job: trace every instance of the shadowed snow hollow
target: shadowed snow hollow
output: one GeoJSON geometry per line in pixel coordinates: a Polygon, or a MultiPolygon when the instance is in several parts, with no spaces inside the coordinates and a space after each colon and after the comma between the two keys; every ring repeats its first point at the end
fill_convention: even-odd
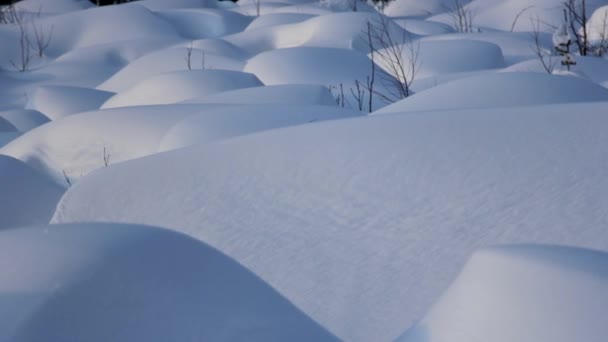
{"type": "Polygon", "coordinates": [[[114,94],[109,92],[92,89],[84,88],[61,86],[43,86],[37,88],[28,98],[28,102],[24,108],[36,110],[42,113],[52,120],[55,120],[71,114],[87,111],[99,109],[103,103],[109,99],[114,94]]]}
{"type": "Polygon", "coordinates": [[[77,224],[13,229],[0,232],[0,263],[3,273],[0,277],[0,340],[7,341],[228,341],[336,341],[335,337],[310,319],[273,289],[248,270],[223,254],[199,241],[174,232],[151,227],[104,224],[77,224]]]}
{"type": "Polygon", "coordinates": [[[541,341],[562,342],[582,341],[591,342],[604,342],[608,333],[608,262],[608,253],[576,248],[552,246],[515,245],[510,246],[487,248],[474,254],[456,280],[422,320],[400,338],[397,342],[462,342],[481,341],[504,342],[537,342],[541,341]]]}
{"type": "Polygon", "coordinates": [[[112,221],[158,225],[190,234],[225,252],[263,278],[313,318],[346,341],[388,341],[395,338],[424,313],[452,281],[474,249],[490,244],[524,242],[562,244],[608,250],[607,217],[604,210],[608,205],[608,157],[607,102],[523,108],[509,108],[383,115],[318,123],[264,132],[219,143],[182,149],[116,165],[86,176],[64,195],[52,222],[112,221]]]}
{"type": "Polygon", "coordinates": [[[31,168],[20,161],[11,157],[0,154],[0,195],[0,230],[16,226],[45,223],[48,223],[55,209],[57,203],[63,194],[65,189],[56,184],[51,180],[31,168]]]}

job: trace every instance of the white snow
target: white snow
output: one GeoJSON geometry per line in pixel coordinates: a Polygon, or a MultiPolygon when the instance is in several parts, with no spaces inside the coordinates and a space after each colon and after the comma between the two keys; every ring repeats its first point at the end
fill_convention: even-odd
{"type": "Polygon", "coordinates": [[[159,225],[193,235],[233,257],[274,286],[301,309],[342,339],[360,341],[394,339],[422,314],[451,281],[472,251],[488,244],[522,242],[567,244],[604,250],[608,248],[605,216],[608,160],[603,150],[608,141],[606,102],[580,104],[562,104],[549,106],[412,113],[333,121],[271,131],[209,145],[183,149],[109,167],[85,177],[63,197],[52,222],[113,221],[159,225]]]}
{"type": "Polygon", "coordinates": [[[484,341],[507,342],[515,341],[526,342],[547,341],[562,342],[577,341],[602,342],[608,334],[608,311],[608,253],[584,249],[556,246],[515,245],[487,248],[474,254],[458,277],[425,317],[396,341],[403,342],[455,342],[484,341]]]}
{"type": "Polygon", "coordinates": [[[92,89],[74,87],[60,86],[42,86],[37,88],[32,94],[28,95],[28,101],[25,108],[39,111],[52,120],[55,120],[65,116],[81,112],[99,109],[102,104],[115,94],[109,92],[92,89]]]}
{"type": "Polygon", "coordinates": [[[456,32],[453,0],[393,0],[386,6],[362,0],[145,0],[99,7],[86,0],[22,0],[14,7],[23,12],[24,27],[0,20],[0,261],[0,292],[0,341],[64,340],[227,341],[305,340],[392,341],[402,335],[410,341],[601,341],[607,334],[596,304],[606,306],[587,278],[608,250],[608,154],[608,60],[599,54],[606,0],[586,0],[593,54],[581,57],[575,45],[570,52],[577,63],[566,69],[554,49],[553,34],[563,22],[563,0],[458,0],[472,20],[471,33],[456,32]],[[394,69],[381,54],[388,43],[403,51],[394,69]],[[555,283],[555,303],[536,297],[536,289],[555,283]],[[491,244],[563,244],[571,247],[503,247],[487,249],[491,244]],[[415,76],[401,93],[403,77],[413,75],[411,54],[417,55],[415,76]],[[540,46],[552,68],[548,73],[533,49],[540,46]],[[146,224],[184,233],[190,237],[153,228],[135,227],[127,224],[146,224]],[[598,261],[563,265],[585,254],[598,261]],[[457,282],[453,281],[471,255],[481,248],[457,282]],[[40,33],[51,39],[42,51],[37,50],[40,33]],[[533,269],[540,277],[519,277],[533,269]],[[50,222],[77,226],[43,226],[50,222]],[[505,275],[492,277],[494,267],[505,275]]]}
{"type": "Polygon", "coordinates": [[[197,96],[218,93],[224,91],[263,85],[253,74],[243,72],[224,70],[214,70],[198,69],[163,73],[143,80],[132,87],[120,92],[109,99],[100,108],[111,108],[143,105],[166,104],[174,103],[186,100],[197,96]]]}
{"type": "Polygon", "coordinates": [[[491,73],[449,82],[427,90],[381,109],[377,113],[411,112],[424,111],[473,108],[486,108],[539,105],[543,104],[598,101],[608,101],[608,90],[592,82],[570,76],[559,76],[536,73],[505,72],[503,73],[491,73]],[[440,97],[441,101],[437,101],[440,97]]]}
{"type": "Polygon", "coordinates": [[[335,338],[251,272],[220,252],[194,239],[162,229],[142,226],[99,224],[77,224],[79,225],[40,226],[0,231],[0,265],[4,271],[0,277],[0,339],[7,341],[170,341],[335,341],[335,338]]]}

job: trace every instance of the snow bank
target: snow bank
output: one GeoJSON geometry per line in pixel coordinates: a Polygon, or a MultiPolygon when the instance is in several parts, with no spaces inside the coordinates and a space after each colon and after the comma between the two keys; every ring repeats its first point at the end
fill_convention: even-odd
{"type": "Polygon", "coordinates": [[[85,88],[61,86],[43,86],[37,87],[34,92],[28,96],[28,101],[25,108],[39,111],[52,120],[56,120],[69,115],[81,112],[99,109],[102,104],[115,94],[109,92],[85,88]]]}
{"type": "Polygon", "coordinates": [[[199,114],[189,116],[176,123],[165,135],[161,141],[159,151],[166,151],[196,144],[205,143],[265,130],[327,120],[348,118],[362,115],[360,111],[347,110],[339,107],[309,106],[303,105],[295,106],[291,104],[262,104],[242,106],[232,106],[208,110],[199,114]]]}
{"type": "Polygon", "coordinates": [[[559,76],[536,73],[504,72],[506,73],[490,73],[446,83],[419,93],[381,109],[377,113],[411,112],[418,111],[449,110],[471,108],[485,108],[523,106],[557,103],[601,101],[608,101],[608,90],[591,82],[576,77],[566,76],[559,76]]]}
{"type": "Polygon", "coordinates": [[[11,123],[17,130],[21,132],[25,132],[30,130],[43,124],[50,121],[48,117],[37,111],[33,110],[22,110],[19,109],[15,110],[1,111],[0,113],[0,117],[11,123]]]}
{"type": "Polygon", "coordinates": [[[563,342],[578,341],[601,342],[608,336],[608,314],[605,309],[608,305],[608,253],[577,248],[550,246],[516,246],[488,248],[474,254],[457,279],[422,320],[400,338],[398,342],[429,342],[433,341],[468,342],[472,340],[502,342],[529,342],[548,341],[563,342]]]}
{"type": "Polygon", "coordinates": [[[153,76],[142,81],[130,88],[119,93],[112,97],[103,104],[101,108],[108,108],[143,105],[166,104],[180,102],[198,96],[217,93],[224,91],[263,85],[253,74],[234,71],[222,70],[208,70],[200,69],[198,70],[190,70],[171,72],[153,76]]]}
{"type": "Polygon", "coordinates": [[[172,341],[336,341],[333,336],[305,315],[273,289],[245,268],[216,250],[194,239],[162,229],[140,226],[101,224],[80,224],[76,225],[42,226],[8,230],[0,233],[0,264],[5,271],[0,278],[0,339],[16,341],[172,341]]]}
{"type": "Polygon", "coordinates": [[[320,85],[290,84],[284,85],[277,85],[239,89],[201,97],[189,100],[183,103],[207,103],[230,104],[257,104],[274,103],[289,104],[293,106],[302,105],[319,105],[336,106],[336,101],[332,96],[328,88],[320,85]]]}
{"type": "Polygon", "coordinates": [[[604,149],[608,142],[608,102],[551,105],[541,107],[489,109],[383,115],[310,124],[274,130],[207,145],[191,147],[114,165],[87,176],[63,196],[52,222],[111,221],[159,225],[190,234],[225,252],[268,282],[302,310],[345,341],[388,341],[397,337],[432,304],[448,286],[474,250],[492,244],[520,242],[562,244],[608,250],[605,209],[608,205],[608,159],[604,149]]]}
{"type": "Polygon", "coordinates": [[[190,59],[190,65],[192,69],[216,69],[240,71],[243,69],[245,63],[236,59],[221,56],[203,49],[197,48],[193,46],[181,47],[174,47],[150,53],[130,63],[112,76],[98,87],[98,89],[116,92],[124,91],[149,78],[168,72],[188,70],[187,57],[189,48],[192,48],[190,59]]]}
{"type": "Polygon", "coordinates": [[[44,223],[48,223],[55,209],[57,203],[64,192],[64,189],[18,160],[11,157],[0,154],[0,195],[0,230],[16,226],[44,223]]]}

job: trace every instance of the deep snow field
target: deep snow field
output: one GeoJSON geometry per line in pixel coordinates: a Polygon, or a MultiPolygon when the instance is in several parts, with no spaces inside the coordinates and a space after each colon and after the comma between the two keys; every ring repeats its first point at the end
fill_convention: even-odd
{"type": "MultiPolygon", "coordinates": [[[[608,58],[592,54],[581,56],[574,44],[570,47],[576,63],[568,70],[553,47],[562,38],[563,0],[458,0],[471,25],[460,28],[455,21],[455,0],[395,0],[383,8],[360,0],[241,0],[236,3],[211,0],[144,0],[98,8],[87,0],[25,0],[14,4],[14,19],[0,25],[0,341],[238,341],[571,342],[603,342],[608,334],[608,58]]],[[[586,0],[591,46],[608,42],[608,0],[586,0]]]]}

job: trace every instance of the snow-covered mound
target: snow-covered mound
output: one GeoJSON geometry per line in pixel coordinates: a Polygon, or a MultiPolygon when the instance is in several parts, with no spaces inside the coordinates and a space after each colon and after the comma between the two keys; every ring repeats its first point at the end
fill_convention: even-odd
{"type": "MultiPolygon", "coordinates": [[[[390,2],[389,2],[384,11],[385,14],[392,17],[407,17],[418,16],[425,17],[434,14],[442,13],[451,10],[454,4],[454,0],[395,0],[390,2]]],[[[464,5],[471,1],[469,0],[461,0],[460,3],[464,5]]]]}
{"type": "Polygon", "coordinates": [[[16,9],[33,13],[38,13],[38,12],[46,14],[63,13],[74,11],[77,11],[90,8],[95,7],[91,1],[87,0],[24,0],[15,3],[16,9]]]}
{"type": "Polygon", "coordinates": [[[0,340],[7,341],[239,341],[333,341],[337,339],[310,319],[273,289],[245,268],[223,254],[199,241],[164,229],[140,226],[101,224],[80,224],[76,225],[42,226],[0,231],[0,264],[4,271],[0,277],[0,340]]]}
{"type": "Polygon", "coordinates": [[[104,151],[108,155],[110,164],[155,153],[162,138],[168,129],[185,116],[210,108],[212,105],[172,105],[166,106],[132,107],[98,111],[71,116],[44,125],[27,133],[0,149],[0,153],[12,156],[25,162],[32,167],[48,175],[61,184],[65,184],[64,171],[72,181],[93,170],[105,166],[104,151]]]}
{"type": "Polygon", "coordinates": [[[49,118],[37,111],[33,110],[18,109],[16,110],[0,111],[0,118],[1,118],[7,121],[15,127],[15,129],[21,132],[26,132],[47,122],[49,122],[49,118]]]}
{"type": "Polygon", "coordinates": [[[195,70],[208,69],[216,69],[240,71],[243,69],[245,62],[240,60],[215,54],[200,48],[195,48],[193,43],[193,46],[181,47],[174,47],[150,53],[130,63],[112,76],[98,87],[98,89],[115,92],[120,92],[126,90],[147,79],[168,72],[188,70],[188,54],[190,54],[190,68],[195,70]]]}
{"type": "Polygon", "coordinates": [[[218,93],[224,91],[250,87],[261,86],[262,84],[254,75],[237,71],[221,70],[213,70],[200,69],[196,70],[190,70],[170,72],[150,77],[138,83],[132,87],[115,95],[103,104],[101,108],[110,108],[130,106],[164,104],[175,103],[199,96],[204,95],[218,93]]]}
{"type": "MultiPolygon", "coordinates": [[[[495,69],[503,67],[505,64],[501,49],[495,44],[482,41],[470,40],[450,40],[442,41],[431,40],[418,43],[414,43],[414,51],[413,55],[407,46],[402,50],[402,60],[405,65],[410,65],[415,62],[411,59],[417,59],[416,76],[422,78],[450,73],[467,72],[488,69],[495,69]]],[[[378,64],[386,70],[390,72],[390,60],[379,58],[378,64]]],[[[380,50],[381,55],[384,50],[380,50]]]]}
{"type": "Polygon", "coordinates": [[[276,85],[239,89],[201,97],[186,101],[185,103],[207,103],[230,104],[252,104],[277,103],[296,105],[321,105],[336,106],[336,101],[327,87],[318,85],[296,84],[287,84],[285,85],[276,85]]]}
{"type": "Polygon", "coordinates": [[[608,42],[608,5],[605,5],[596,9],[591,16],[587,24],[587,28],[589,36],[589,41],[591,45],[598,46],[603,43],[605,49],[608,42]]]}
{"type": "Polygon", "coordinates": [[[169,1],[163,0],[141,0],[136,3],[142,5],[152,10],[158,11],[159,10],[177,9],[184,8],[193,8],[198,9],[202,7],[205,8],[215,8],[221,5],[215,0],[173,0],[169,1]]]}
{"type": "Polygon", "coordinates": [[[608,250],[605,209],[608,205],[608,157],[604,150],[608,143],[608,102],[580,104],[563,104],[540,107],[489,109],[383,115],[302,125],[164,153],[107,167],[82,179],[63,196],[52,222],[111,221],[160,225],[195,236],[236,259],[264,279],[315,320],[346,341],[386,341],[396,338],[440,296],[475,249],[490,244],[523,242],[561,244],[608,250]]]}
{"type": "Polygon", "coordinates": [[[576,77],[551,75],[537,73],[505,72],[503,73],[490,73],[446,83],[419,93],[381,109],[376,113],[386,113],[461,109],[524,106],[559,103],[600,101],[608,101],[608,90],[594,83],[576,77]]]}
{"type": "Polygon", "coordinates": [[[234,106],[208,110],[198,114],[189,116],[176,123],[165,135],[161,141],[159,147],[160,151],[166,151],[201,143],[206,143],[265,130],[327,120],[348,118],[363,115],[360,112],[337,107],[313,106],[286,104],[256,104],[258,105],[234,106]]]}
{"type": "Polygon", "coordinates": [[[315,16],[310,14],[294,13],[271,13],[256,18],[247,26],[246,30],[250,30],[279,25],[291,24],[304,21],[315,16]]]}
{"type": "MultiPolygon", "coordinates": [[[[355,81],[365,83],[371,72],[371,60],[364,55],[350,50],[333,48],[299,47],[270,51],[259,54],[248,61],[244,70],[254,74],[265,84],[270,85],[303,84],[314,84],[329,87],[334,91],[334,95],[338,97],[344,94],[345,102],[355,109],[357,103],[351,94],[355,81]]],[[[377,67],[376,77],[386,80],[388,85],[393,78],[377,67]]],[[[375,89],[384,94],[388,93],[382,84],[378,83],[375,89]]],[[[375,108],[379,108],[384,104],[378,99],[373,104],[375,108]]]]}
{"type": "Polygon", "coordinates": [[[430,311],[416,326],[405,333],[398,342],[459,342],[482,341],[505,342],[536,342],[541,341],[564,342],[578,341],[603,342],[608,334],[608,311],[608,253],[577,248],[551,246],[516,245],[488,248],[474,254],[456,280],[430,311]]]}
{"type": "MultiPolygon", "coordinates": [[[[335,13],[317,16],[299,23],[265,27],[260,28],[225,37],[225,39],[248,52],[253,56],[262,52],[294,47],[318,47],[348,49],[353,49],[364,52],[369,52],[369,48],[366,35],[368,22],[378,26],[380,19],[379,14],[362,12],[347,12],[343,13],[335,13]],[[326,34],[331,31],[331,35],[326,34]]],[[[398,25],[392,21],[387,21],[386,27],[390,35],[399,39],[405,36],[413,39],[415,36],[410,34],[398,25]]],[[[330,60],[325,64],[332,64],[330,60]]]]}
{"type": "Polygon", "coordinates": [[[48,223],[54,211],[57,203],[65,190],[61,187],[34,170],[20,161],[11,157],[0,154],[0,205],[0,230],[16,226],[44,223],[48,223]]]}
{"type": "Polygon", "coordinates": [[[188,9],[180,9],[158,12],[160,16],[164,18],[173,25],[179,34],[183,37],[189,39],[198,39],[218,37],[233,33],[239,32],[244,30],[252,19],[235,12],[211,9],[196,9],[190,8],[188,9]]]}
{"type": "Polygon", "coordinates": [[[92,89],[75,87],[59,86],[42,86],[37,88],[32,94],[28,95],[28,102],[24,108],[39,111],[52,120],[56,120],[71,114],[99,109],[102,104],[115,94],[109,92],[92,89]]]}
{"type": "Polygon", "coordinates": [[[130,4],[123,6],[105,6],[82,11],[77,11],[42,19],[38,23],[39,27],[48,29],[53,28],[53,35],[47,52],[53,55],[58,55],[79,47],[83,47],[155,37],[175,37],[179,35],[174,27],[164,19],[141,5],[130,4]]]}
{"type": "MultiPolygon", "coordinates": [[[[471,13],[474,28],[478,27],[496,29],[506,31],[530,32],[535,28],[532,26],[540,20],[542,30],[551,30],[560,25],[564,19],[563,9],[564,0],[474,0],[472,1],[458,1],[463,5],[464,13],[471,13]]],[[[591,14],[600,6],[605,5],[605,0],[586,0],[587,15],[591,14]]],[[[429,19],[454,24],[455,18],[452,14],[444,13],[429,19]]],[[[447,0],[448,7],[452,9],[456,8],[454,0],[447,0]]],[[[577,8],[581,5],[577,0],[577,8]]]]}

